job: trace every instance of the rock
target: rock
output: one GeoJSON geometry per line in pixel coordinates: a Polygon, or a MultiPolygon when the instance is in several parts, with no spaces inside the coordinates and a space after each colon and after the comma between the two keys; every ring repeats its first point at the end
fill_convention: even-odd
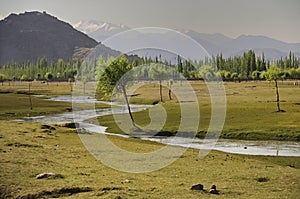
{"type": "Polygon", "coordinates": [[[196,184],[198,185],[193,185],[191,188],[191,190],[203,190],[203,188],[204,188],[202,184],[196,184]]]}
{"type": "Polygon", "coordinates": [[[75,122],[62,122],[64,123],[59,123],[58,126],[69,128],[77,128],[78,125],[79,127],[79,124],[75,122]]]}
{"type": "Polygon", "coordinates": [[[216,188],[216,185],[212,185],[211,190],[210,188],[209,193],[214,194],[219,194],[219,192],[216,188]]]}
{"type": "Polygon", "coordinates": [[[131,180],[127,179],[126,179],[120,183],[123,183],[121,184],[126,183],[131,183],[131,180]]]}
{"type": "Polygon", "coordinates": [[[56,174],[52,173],[40,173],[42,174],[38,174],[36,177],[36,179],[50,178],[54,177],[56,174]]]}
{"type": "Polygon", "coordinates": [[[57,129],[49,125],[45,124],[43,124],[41,128],[44,129],[52,130],[56,130],[57,129]]]}
{"type": "Polygon", "coordinates": [[[44,138],[42,139],[47,138],[46,136],[42,135],[36,135],[38,136],[34,136],[34,138],[44,138]]]}

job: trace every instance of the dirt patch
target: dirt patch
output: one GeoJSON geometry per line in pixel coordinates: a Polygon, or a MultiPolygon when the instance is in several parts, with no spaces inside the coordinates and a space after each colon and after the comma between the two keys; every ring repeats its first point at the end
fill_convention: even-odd
{"type": "Polygon", "coordinates": [[[74,194],[86,192],[90,192],[94,190],[93,189],[89,187],[66,187],[68,188],[55,189],[51,191],[43,191],[39,193],[34,194],[30,194],[22,196],[17,197],[17,199],[30,199],[47,198],[56,198],[69,196],[74,194]]]}
{"type": "Polygon", "coordinates": [[[7,146],[22,147],[27,147],[38,148],[42,148],[44,147],[40,145],[30,144],[16,142],[14,143],[9,143],[5,145],[7,146]]]}

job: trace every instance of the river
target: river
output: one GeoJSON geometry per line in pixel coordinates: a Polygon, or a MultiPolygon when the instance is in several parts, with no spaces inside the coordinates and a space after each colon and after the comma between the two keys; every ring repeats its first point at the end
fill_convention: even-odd
{"type": "MultiPolygon", "coordinates": [[[[230,153],[253,155],[287,156],[300,156],[300,142],[284,141],[271,141],[240,140],[224,139],[219,139],[215,145],[211,148],[210,140],[184,138],[180,137],[163,137],[153,136],[151,137],[140,137],[140,139],[153,141],[171,145],[198,149],[213,150],[217,150],[230,153]]],[[[85,120],[99,116],[109,115],[112,114],[112,108],[102,108],[104,109],[88,110],[83,110],[47,116],[39,116],[26,118],[20,121],[37,122],[48,124],[56,124],[66,122],[74,122],[74,113],[76,116],[76,122],[80,123],[80,128],[83,128],[89,131],[98,133],[124,137],[128,138],[128,135],[114,134],[106,132],[106,127],[88,123],[85,120]]],[[[70,102],[71,101],[78,103],[83,102],[110,104],[109,102],[98,101],[92,98],[88,97],[59,96],[54,98],[49,99],[49,100],[70,102]]],[[[139,105],[132,105],[132,111],[134,112],[143,110],[151,106],[139,105]]],[[[114,109],[114,113],[123,113],[127,111],[121,105],[119,109],[114,109]]]]}

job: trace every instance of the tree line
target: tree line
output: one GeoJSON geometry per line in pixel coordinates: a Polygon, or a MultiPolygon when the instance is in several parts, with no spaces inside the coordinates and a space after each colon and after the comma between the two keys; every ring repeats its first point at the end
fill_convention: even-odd
{"type": "MultiPolygon", "coordinates": [[[[204,79],[208,80],[217,77],[221,77],[225,81],[263,80],[267,79],[266,73],[268,68],[275,65],[280,71],[280,79],[300,79],[300,74],[299,59],[291,52],[285,57],[278,60],[266,60],[264,54],[256,57],[254,50],[250,50],[242,55],[233,57],[223,58],[222,53],[199,61],[185,60],[179,56],[177,56],[177,63],[171,63],[167,61],[161,61],[161,57],[157,57],[153,58],[149,57],[137,58],[129,60],[133,66],[145,65],[153,63],[160,63],[171,67],[188,79],[204,79]]],[[[39,80],[48,81],[74,81],[80,74],[82,61],[80,60],[75,61],[71,60],[67,62],[59,58],[56,62],[49,62],[44,56],[35,62],[18,63],[12,62],[1,65],[0,70],[0,81],[14,81],[18,80],[25,81],[39,80]]],[[[86,70],[90,70],[91,75],[97,75],[97,70],[95,66],[103,64],[103,61],[98,60],[103,58],[98,58],[91,68],[82,67],[86,70]]],[[[140,72],[140,78],[145,79],[152,78],[148,70],[140,72]]],[[[178,74],[176,72],[171,79],[179,79],[178,74]]],[[[112,60],[114,58],[108,58],[108,60],[112,60]]]]}
{"type": "Polygon", "coordinates": [[[74,81],[76,78],[77,72],[80,68],[81,62],[80,60],[76,61],[70,60],[69,62],[65,62],[63,59],[59,59],[55,62],[49,62],[44,56],[35,62],[30,62],[18,63],[12,62],[5,64],[1,65],[0,70],[0,82],[7,81],[31,81],[35,80],[46,81],[74,81]]]}

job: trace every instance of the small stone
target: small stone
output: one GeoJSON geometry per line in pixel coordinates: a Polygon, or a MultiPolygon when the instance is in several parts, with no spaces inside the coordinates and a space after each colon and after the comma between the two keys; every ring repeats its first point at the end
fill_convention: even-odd
{"type": "Polygon", "coordinates": [[[128,179],[124,179],[126,180],[122,181],[122,183],[130,183],[132,181],[128,179]]]}
{"type": "Polygon", "coordinates": [[[216,185],[212,185],[211,190],[210,188],[209,193],[214,194],[219,194],[219,192],[216,188],[216,185]]]}
{"type": "Polygon", "coordinates": [[[198,185],[193,185],[191,188],[191,190],[203,190],[203,188],[204,188],[202,184],[196,184],[198,185]]]}
{"type": "Polygon", "coordinates": [[[57,174],[51,173],[40,173],[42,174],[38,174],[36,177],[36,179],[50,178],[55,176],[57,174]]]}

